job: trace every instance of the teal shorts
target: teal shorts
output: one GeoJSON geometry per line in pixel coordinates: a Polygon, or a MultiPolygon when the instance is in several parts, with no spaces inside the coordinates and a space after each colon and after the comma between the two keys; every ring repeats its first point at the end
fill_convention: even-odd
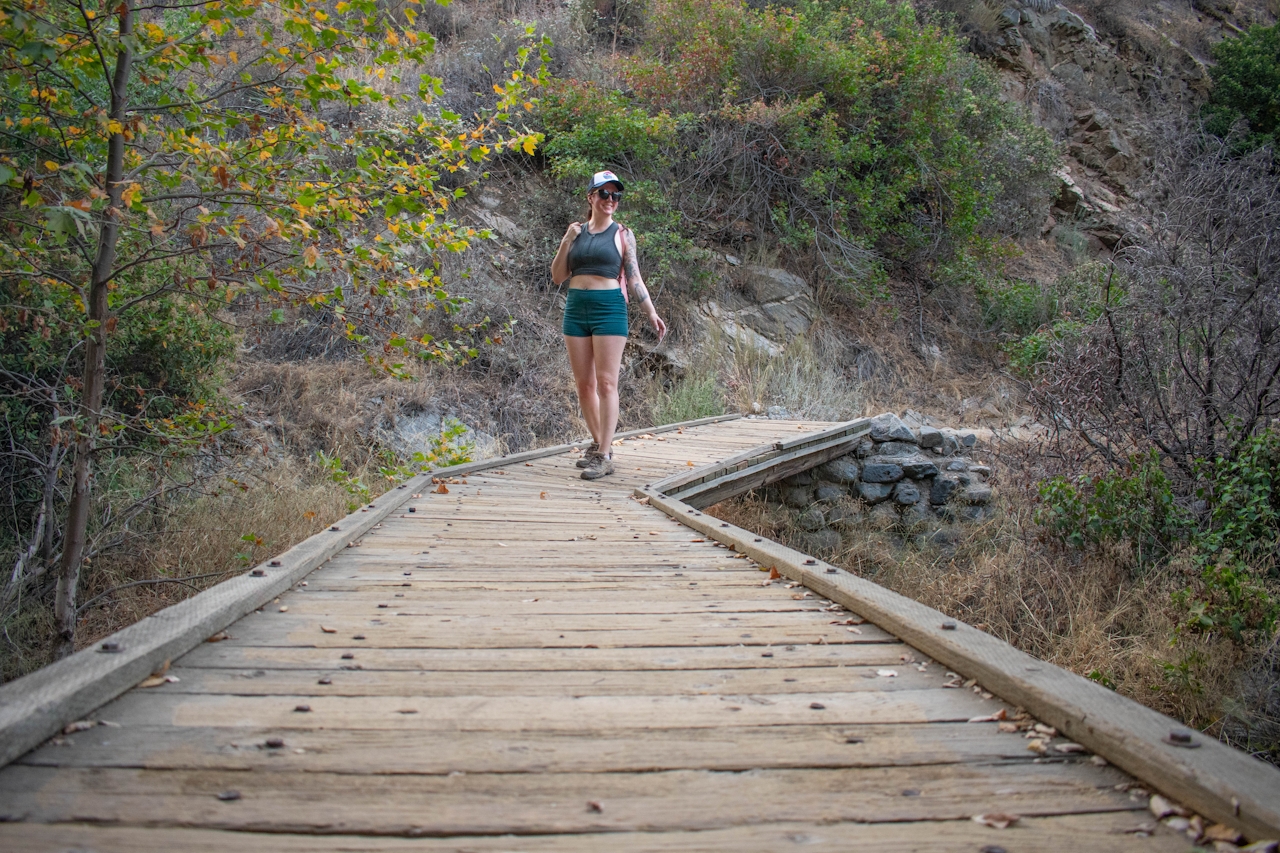
{"type": "Polygon", "coordinates": [[[620,288],[592,290],[568,288],[562,331],[564,335],[574,337],[609,336],[628,336],[627,306],[620,288]]]}

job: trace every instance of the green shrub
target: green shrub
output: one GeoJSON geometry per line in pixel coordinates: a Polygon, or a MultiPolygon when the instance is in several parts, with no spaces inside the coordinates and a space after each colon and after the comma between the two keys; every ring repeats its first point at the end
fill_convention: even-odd
{"type": "Polygon", "coordinates": [[[1209,69],[1215,85],[1204,109],[1207,130],[1219,136],[1226,137],[1237,121],[1243,119],[1247,127],[1246,148],[1276,143],[1276,133],[1280,126],[1280,25],[1265,27],[1255,25],[1238,38],[1226,38],[1213,47],[1212,55],[1217,64],[1209,69]]]}
{"type": "Polygon", "coordinates": [[[724,414],[725,408],[724,395],[713,375],[700,376],[687,376],[675,382],[670,389],[660,391],[653,404],[653,422],[658,425],[673,423],[724,414]]]}

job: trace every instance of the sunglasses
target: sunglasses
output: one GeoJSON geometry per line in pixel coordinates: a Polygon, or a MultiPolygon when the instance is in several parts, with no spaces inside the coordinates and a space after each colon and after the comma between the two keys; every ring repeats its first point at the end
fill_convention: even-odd
{"type": "Polygon", "coordinates": [[[610,200],[616,203],[621,201],[623,196],[623,191],[617,191],[597,190],[596,193],[598,198],[603,201],[610,200]]]}

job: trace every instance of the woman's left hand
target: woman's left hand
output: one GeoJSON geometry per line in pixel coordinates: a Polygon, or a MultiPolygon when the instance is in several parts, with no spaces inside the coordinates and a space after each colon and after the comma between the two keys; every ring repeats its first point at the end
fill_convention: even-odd
{"type": "Polygon", "coordinates": [[[659,344],[663,340],[667,331],[667,327],[665,323],[655,310],[649,314],[649,322],[657,333],[659,338],[659,344]]]}

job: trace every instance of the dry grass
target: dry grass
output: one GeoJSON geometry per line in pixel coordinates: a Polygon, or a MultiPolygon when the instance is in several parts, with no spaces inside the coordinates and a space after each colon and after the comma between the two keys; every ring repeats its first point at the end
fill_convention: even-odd
{"type": "MultiPolygon", "coordinates": [[[[1186,582],[1176,566],[1136,576],[1124,551],[1084,555],[1043,542],[1032,519],[1034,507],[1031,494],[1010,485],[1000,487],[999,502],[985,522],[962,527],[958,542],[950,546],[932,544],[918,531],[878,530],[865,523],[845,528],[841,553],[827,558],[837,565],[1003,639],[1026,652],[1113,687],[1121,693],[1194,726],[1215,730],[1222,718],[1224,699],[1234,694],[1244,661],[1238,648],[1227,639],[1185,634],[1171,646],[1181,614],[1169,597],[1186,582]]],[[[712,507],[711,515],[802,549],[805,535],[795,524],[795,512],[753,495],[712,507]]],[[[997,477],[1010,471],[996,460],[997,477]]]]}

